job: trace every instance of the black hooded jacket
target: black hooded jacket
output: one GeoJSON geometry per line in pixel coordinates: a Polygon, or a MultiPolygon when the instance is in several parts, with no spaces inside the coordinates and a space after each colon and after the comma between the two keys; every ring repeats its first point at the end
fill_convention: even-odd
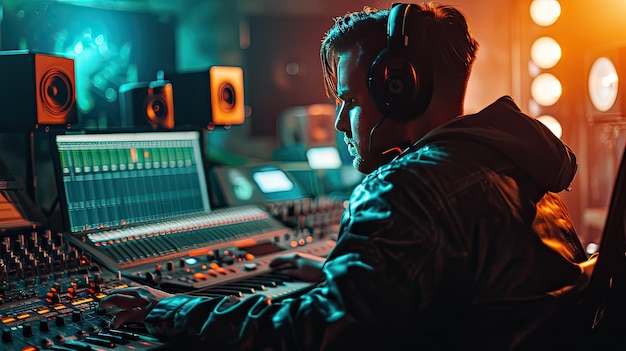
{"type": "Polygon", "coordinates": [[[557,193],[569,187],[578,168],[573,152],[538,121],[523,114],[509,97],[503,97],[477,114],[462,116],[432,131],[391,162],[366,177],[354,190],[341,222],[338,242],[324,264],[325,282],[304,295],[272,304],[262,296],[253,296],[236,303],[224,298],[208,298],[179,295],[160,301],[147,317],[146,326],[153,335],[180,343],[184,340],[207,350],[235,349],[240,350],[545,350],[557,349],[569,336],[569,324],[567,298],[585,280],[579,264],[587,259],[572,224],[569,213],[557,193]]]}

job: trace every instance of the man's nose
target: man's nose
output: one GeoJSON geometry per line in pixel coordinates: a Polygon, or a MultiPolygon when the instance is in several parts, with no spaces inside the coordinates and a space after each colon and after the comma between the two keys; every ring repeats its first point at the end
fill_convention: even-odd
{"type": "Polygon", "coordinates": [[[346,122],[347,120],[344,105],[345,104],[337,105],[336,112],[335,128],[337,131],[341,131],[345,132],[347,131],[346,126],[346,122]]]}

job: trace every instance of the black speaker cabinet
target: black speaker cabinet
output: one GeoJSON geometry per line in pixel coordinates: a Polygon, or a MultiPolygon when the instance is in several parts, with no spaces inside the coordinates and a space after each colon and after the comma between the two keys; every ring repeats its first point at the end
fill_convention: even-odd
{"type": "Polygon", "coordinates": [[[245,118],[243,76],[243,68],[233,66],[212,66],[206,71],[165,74],[165,79],[171,81],[174,89],[174,106],[177,126],[188,126],[206,128],[210,129],[215,126],[225,126],[242,124],[245,118]]]}
{"type": "Polygon", "coordinates": [[[119,87],[120,117],[121,123],[121,127],[125,128],[136,127],[143,129],[143,127],[149,127],[154,130],[171,129],[175,127],[173,99],[173,91],[171,82],[161,80],[161,81],[125,83],[119,87]]]}
{"type": "Polygon", "coordinates": [[[74,59],[49,54],[35,53],[23,50],[0,52],[0,130],[11,132],[28,132],[47,127],[56,127],[69,128],[77,120],[74,59]]]}

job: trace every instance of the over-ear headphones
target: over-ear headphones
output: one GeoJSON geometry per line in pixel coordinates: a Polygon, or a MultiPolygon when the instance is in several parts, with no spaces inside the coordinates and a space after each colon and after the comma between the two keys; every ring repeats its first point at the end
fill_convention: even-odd
{"type": "Polygon", "coordinates": [[[368,86],[370,95],[375,105],[384,117],[406,122],[421,115],[429,105],[432,95],[433,83],[431,66],[425,53],[414,52],[416,45],[416,38],[410,37],[406,30],[406,26],[412,10],[411,4],[399,3],[393,3],[390,11],[387,26],[387,47],[381,51],[373,62],[368,73],[368,86]]]}

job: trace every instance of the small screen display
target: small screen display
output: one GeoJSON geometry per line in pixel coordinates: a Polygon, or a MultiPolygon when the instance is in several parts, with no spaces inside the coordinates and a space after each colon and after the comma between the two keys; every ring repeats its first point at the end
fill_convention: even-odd
{"type": "Polygon", "coordinates": [[[311,148],[306,151],[306,155],[309,166],[313,169],[335,169],[340,168],[342,164],[339,152],[336,147],[317,147],[315,148],[311,148]]]}
{"type": "Polygon", "coordinates": [[[282,170],[275,169],[273,170],[268,170],[255,172],[252,176],[255,182],[259,188],[263,193],[274,193],[278,192],[291,191],[294,187],[293,183],[282,170]]]}

